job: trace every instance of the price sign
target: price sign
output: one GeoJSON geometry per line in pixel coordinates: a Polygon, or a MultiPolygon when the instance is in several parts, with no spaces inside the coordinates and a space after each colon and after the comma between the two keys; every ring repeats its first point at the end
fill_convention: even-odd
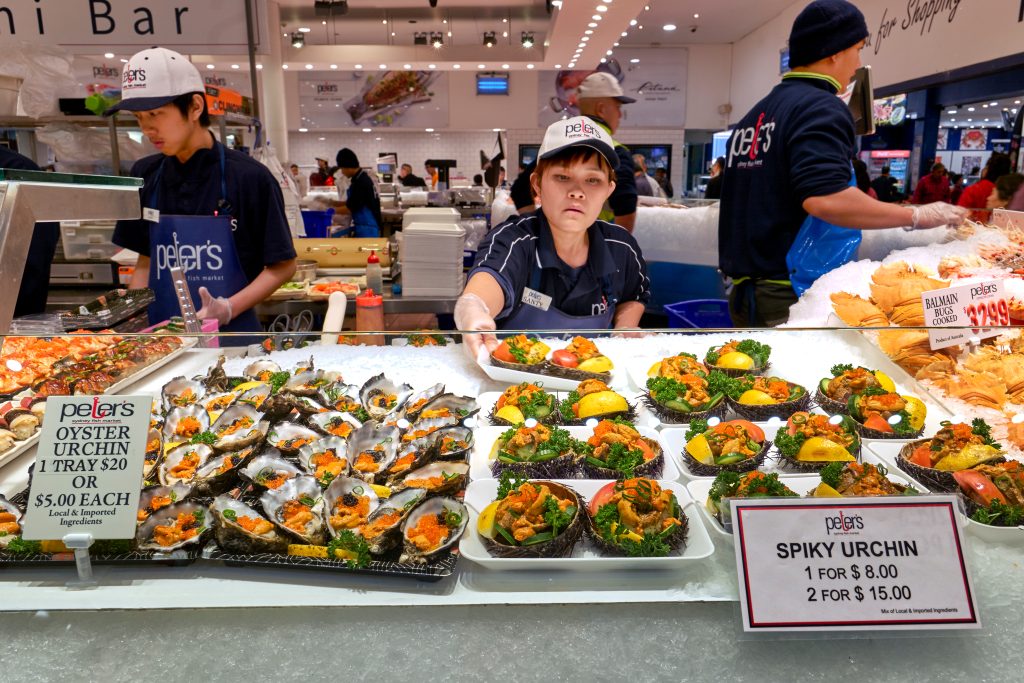
{"type": "Polygon", "coordinates": [[[24,537],[29,540],[59,539],[70,533],[88,533],[95,539],[121,539],[134,537],[152,396],[116,396],[49,397],[33,473],[24,526],[24,537]]]}
{"type": "Polygon", "coordinates": [[[934,350],[962,344],[972,338],[982,339],[997,336],[1003,332],[999,330],[985,329],[989,326],[1010,326],[1009,309],[1002,282],[998,280],[928,291],[921,294],[924,311],[925,325],[931,328],[944,327],[973,328],[949,330],[929,330],[930,348],[934,350]]]}
{"type": "Polygon", "coordinates": [[[882,498],[821,499],[732,499],[731,508],[744,630],[754,632],[791,631],[908,630],[981,628],[972,588],[964,560],[953,495],[882,498]]]}

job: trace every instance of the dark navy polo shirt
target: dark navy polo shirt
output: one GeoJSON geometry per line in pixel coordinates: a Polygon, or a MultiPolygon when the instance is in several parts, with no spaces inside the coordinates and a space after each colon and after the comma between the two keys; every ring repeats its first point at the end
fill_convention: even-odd
{"type": "Polygon", "coordinates": [[[801,205],[809,198],[834,194],[847,189],[851,179],[851,162],[855,146],[855,127],[849,108],[836,95],[835,83],[819,75],[788,75],[737,124],[728,144],[720,207],[719,238],[720,269],[728,276],[785,280],[789,278],[786,257],[807,214],[801,205]]]}
{"type": "MultiPolygon", "coordinates": [[[[59,223],[47,222],[35,224],[28,251],[14,312],[14,317],[44,312],[47,300],[51,265],[60,235],[59,223]]],[[[36,171],[42,170],[31,159],[0,146],[0,168],[36,171]]]]}
{"type": "Polygon", "coordinates": [[[567,315],[580,316],[593,316],[604,301],[603,280],[609,282],[611,297],[621,303],[636,301],[646,304],[650,298],[650,282],[642,252],[631,234],[618,225],[598,220],[588,229],[589,253],[587,263],[580,269],[574,269],[559,258],[556,252],[550,228],[542,209],[524,216],[512,218],[492,229],[481,244],[470,277],[477,272],[486,272],[497,280],[506,296],[498,321],[507,317],[521,304],[524,289],[530,285],[532,272],[541,268],[540,291],[553,298],[552,305],[567,315]]]}
{"type": "MultiPolygon", "coordinates": [[[[279,184],[267,168],[248,155],[229,149],[225,149],[225,173],[230,213],[237,223],[233,236],[243,270],[250,282],[258,276],[265,266],[295,258],[296,254],[283,206],[283,197],[279,184]]],[[[221,198],[221,184],[219,154],[215,148],[198,150],[183,164],[176,157],[157,154],[140,159],[132,166],[131,175],[144,179],[141,195],[142,207],[157,208],[162,214],[212,216],[221,198]],[[152,205],[155,175],[163,162],[157,207],[152,205]]],[[[150,255],[149,222],[141,219],[117,221],[113,239],[114,243],[146,256],[150,255]]]]}

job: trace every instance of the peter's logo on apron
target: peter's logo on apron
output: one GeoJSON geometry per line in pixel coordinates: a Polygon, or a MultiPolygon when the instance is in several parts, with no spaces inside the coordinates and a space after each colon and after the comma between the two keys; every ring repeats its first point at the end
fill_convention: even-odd
{"type": "Polygon", "coordinates": [[[597,316],[606,314],[608,310],[607,298],[602,296],[602,301],[596,304],[592,304],[592,315],[597,316]]]}
{"type": "Polygon", "coordinates": [[[213,271],[219,271],[223,268],[222,247],[208,239],[205,244],[179,244],[178,233],[174,230],[171,234],[172,240],[169,244],[165,242],[156,244],[156,279],[159,280],[163,274],[167,274],[169,268],[177,266],[187,273],[202,271],[209,273],[213,271]]]}

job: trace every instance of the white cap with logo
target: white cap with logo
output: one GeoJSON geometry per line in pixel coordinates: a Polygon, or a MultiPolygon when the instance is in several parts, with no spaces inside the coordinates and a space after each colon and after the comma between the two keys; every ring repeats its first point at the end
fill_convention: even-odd
{"type": "Polygon", "coordinates": [[[166,105],[180,95],[205,92],[205,85],[197,68],[184,56],[174,51],[159,46],[141,51],[132,56],[122,70],[122,98],[120,102],[106,111],[105,116],[120,111],[148,111],[166,105]]]}
{"type": "Polygon", "coordinates": [[[584,116],[578,116],[556,122],[549,126],[544,136],[538,155],[538,159],[547,159],[567,149],[577,147],[585,147],[595,150],[605,158],[613,169],[618,166],[618,158],[614,149],[614,142],[610,135],[600,126],[591,119],[584,116]]]}
{"type": "Polygon", "coordinates": [[[613,98],[624,104],[637,102],[634,98],[626,96],[617,78],[608,72],[594,72],[586,77],[577,88],[576,94],[578,99],[603,98],[613,98]]]}

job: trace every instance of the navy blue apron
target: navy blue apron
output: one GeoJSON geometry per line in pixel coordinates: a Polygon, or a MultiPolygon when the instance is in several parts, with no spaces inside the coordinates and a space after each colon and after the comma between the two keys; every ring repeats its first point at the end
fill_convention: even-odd
{"type": "MultiPolygon", "coordinates": [[[[537,330],[565,330],[570,331],[611,329],[617,301],[611,290],[611,277],[602,277],[601,284],[606,306],[605,313],[587,316],[573,316],[563,312],[551,305],[546,310],[520,300],[509,316],[497,324],[498,328],[504,330],[530,331],[537,330]]],[[[531,269],[529,288],[540,292],[542,269],[538,267],[531,269]]]]}
{"type": "MultiPolygon", "coordinates": [[[[221,188],[221,198],[214,216],[160,215],[159,222],[150,222],[150,258],[149,287],[154,290],[156,297],[148,310],[150,324],[156,324],[181,313],[174,287],[168,268],[179,263],[184,272],[193,301],[198,309],[201,305],[198,287],[205,286],[214,297],[230,297],[250,284],[242,268],[234,240],[232,210],[227,198],[224,145],[214,140],[219,156],[221,188]]],[[[262,332],[253,309],[241,313],[220,330],[227,332],[262,332]]],[[[147,205],[158,211],[160,186],[165,157],[154,176],[154,188],[147,205]]]]}
{"type": "MultiPolygon", "coordinates": [[[[381,236],[381,232],[380,227],[372,211],[367,206],[363,206],[351,212],[354,231],[354,236],[358,238],[376,238],[381,236]]],[[[346,193],[346,206],[351,199],[352,192],[354,183],[350,183],[346,193]]],[[[359,173],[366,173],[360,169],[359,173]]],[[[375,185],[374,192],[376,192],[375,185]]]]}

